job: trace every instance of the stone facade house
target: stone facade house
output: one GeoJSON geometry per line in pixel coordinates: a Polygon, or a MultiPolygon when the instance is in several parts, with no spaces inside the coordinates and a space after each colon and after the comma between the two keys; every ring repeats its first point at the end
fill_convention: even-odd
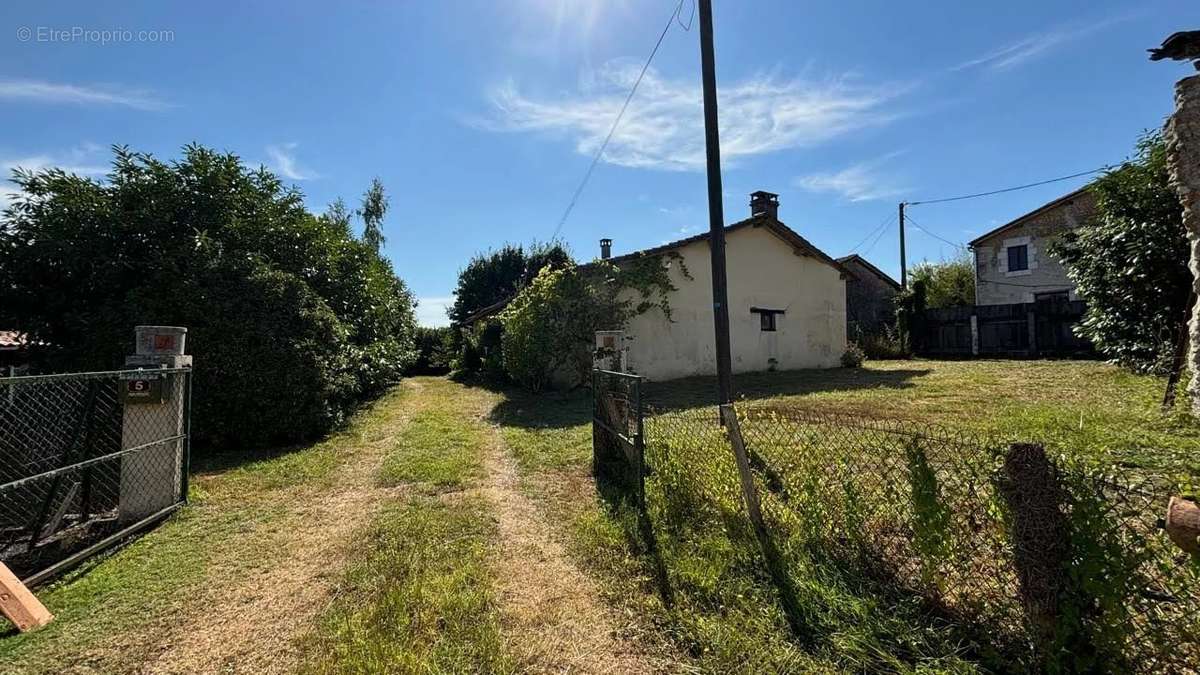
{"type": "Polygon", "coordinates": [[[853,254],[836,260],[854,276],[846,279],[847,334],[853,340],[864,335],[879,334],[885,327],[895,325],[895,299],[901,290],[901,285],[888,275],[860,255],[853,254]]]}
{"type": "MultiPolygon", "coordinates": [[[[751,217],[725,227],[732,366],[733,372],[837,367],[846,348],[846,279],[852,276],[843,265],[821,251],[778,219],[778,195],[759,191],[751,194],[751,217]]],[[[673,252],[668,272],[676,289],[668,299],[672,313],[670,321],[656,308],[634,317],[616,336],[609,332],[596,338],[620,349],[624,369],[657,380],[716,373],[709,234],[705,233],[650,249],[608,258],[612,264],[673,252]]],[[[610,251],[611,239],[602,241],[602,258],[610,251]]],[[[630,300],[637,301],[636,290],[626,289],[630,300]]]]}
{"type": "Polygon", "coordinates": [[[998,305],[1035,302],[1041,300],[1077,300],[1074,286],[1060,262],[1048,253],[1049,247],[1063,233],[1084,223],[1096,213],[1095,196],[1085,187],[1061,197],[975,239],[968,244],[975,256],[976,305],[998,305]]]}

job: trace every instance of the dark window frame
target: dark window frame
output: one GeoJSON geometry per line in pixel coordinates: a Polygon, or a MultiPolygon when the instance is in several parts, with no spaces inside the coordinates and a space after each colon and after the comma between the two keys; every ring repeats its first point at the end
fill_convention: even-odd
{"type": "Polygon", "coordinates": [[[760,332],[778,332],[777,321],[777,315],[785,314],[785,310],[779,309],[772,309],[756,307],[750,307],[750,313],[759,314],[760,318],[760,332]]]}
{"type": "Polygon", "coordinates": [[[1012,272],[1025,271],[1029,269],[1028,250],[1028,244],[1020,244],[1007,247],[1006,251],[1008,256],[1007,261],[1008,262],[1007,271],[1012,272]],[[1018,264],[1014,266],[1014,257],[1018,264]]]}

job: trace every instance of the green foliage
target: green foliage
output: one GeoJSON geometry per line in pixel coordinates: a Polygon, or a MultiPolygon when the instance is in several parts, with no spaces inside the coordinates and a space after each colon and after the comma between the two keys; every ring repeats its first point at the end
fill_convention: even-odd
{"type": "Polygon", "coordinates": [[[314,217],[304,207],[300,194],[263,169],[248,170],[235,155],[188,145],[179,161],[167,162],[117,147],[110,175],[102,182],[56,170],[14,173],[22,194],[6,212],[0,234],[0,303],[22,329],[52,346],[40,367],[50,370],[106,369],[116,367],[131,350],[134,324],[182,325],[190,328],[189,349],[196,357],[194,427],[198,440],[218,443],[291,442],[324,432],[345,417],[356,401],[395,382],[414,357],[412,299],[403,282],[371,247],[349,236],[344,207],[332,206],[328,214],[314,217]]]}
{"type": "Polygon", "coordinates": [[[851,342],[847,347],[840,359],[842,367],[849,368],[860,368],[865,358],[865,354],[861,347],[851,342]]]}
{"type": "Polygon", "coordinates": [[[474,256],[459,273],[455,293],[455,301],[447,313],[453,324],[460,324],[474,312],[514,296],[520,288],[528,284],[546,266],[562,266],[573,262],[569,253],[559,244],[534,244],[527,249],[523,246],[508,244],[496,251],[490,251],[474,256]]]}
{"type": "Polygon", "coordinates": [[[866,359],[881,360],[908,359],[912,357],[911,349],[904,339],[898,326],[886,325],[878,332],[865,334],[856,339],[855,344],[861,347],[866,359]]]}
{"type": "Polygon", "coordinates": [[[359,213],[364,223],[363,241],[376,252],[380,251],[386,241],[385,237],[382,232],[382,221],[388,209],[389,205],[382,183],[378,178],[374,178],[370,186],[364,195],[359,213]]]}
{"type": "Polygon", "coordinates": [[[527,288],[521,291],[500,316],[503,327],[502,348],[504,370],[516,381],[534,392],[542,391],[560,371],[581,383],[591,365],[592,356],[590,347],[594,330],[611,316],[612,302],[573,265],[558,269],[544,268],[527,288]]]}
{"type": "Polygon", "coordinates": [[[930,465],[924,448],[919,438],[912,438],[904,448],[909,474],[914,548],[921,557],[924,577],[927,583],[935,582],[937,565],[949,558],[952,541],[950,529],[952,514],[949,508],[942,502],[939,490],[937,473],[930,465]]]}
{"type": "Polygon", "coordinates": [[[932,309],[970,305],[975,305],[975,286],[973,262],[968,252],[964,251],[953,259],[935,263],[926,261],[918,264],[910,272],[910,288],[914,288],[919,284],[925,287],[925,306],[932,309]]]}
{"type": "Polygon", "coordinates": [[[448,327],[416,327],[415,338],[417,356],[407,372],[413,374],[440,375],[450,371],[453,354],[453,331],[448,327]]]}
{"type": "Polygon", "coordinates": [[[1150,132],[1139,139],[1135,157],[1095,181],[1090,188],[1097,197],[1098,216],[1063,236],[1052,251],[1064,264],[1079,293],[1088,303],[1087,313],[1075,330],[1091,341],[1101,353],[1135,372],[1162,372],[1170,363],[1173,339],[1184,312],[1192,278],[1188,268],[1189,251],[1180,202],[1170,186],[1165,143],[1160,133],[1150,132]]]}

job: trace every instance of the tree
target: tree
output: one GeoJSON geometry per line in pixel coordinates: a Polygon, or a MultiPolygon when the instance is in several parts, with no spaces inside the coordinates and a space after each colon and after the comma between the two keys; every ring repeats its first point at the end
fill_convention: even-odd
{"type": "Polygon", "coordinates": [[[1189,251],[1180,202],[1169,184],[1165,143],[1160,133],[1148,132],[1139,139],[1134,157],[1096,180],[1091,187],[1097,199],[1097,217],[1063,236],[1051,252],[1061,259],[1080,296],[1087,301],[1087,312],[1075,330],[1093,342],[1099,351],[1118,363],[1137,372],[1161,372],[1169,366],[1173,345],[1193,281],[1188,267],[1189,251]]]}
{"type": "Polygon", "coordinates": [[[370,186],[363,197],[362,206],[358,212],[364,223],[363,240],[376,252],[381,250],[386,240],[382,232],[382,222],[389,206],[388,200],[384,192],[384,188],[379,178],[374,178],[370,186]]]}
{"type": "Polygon", "coordinates": [[[459,273],[456,286],[454,304],[446,311],[453,324],[460,324],[473,313],[501,301],[512,298],[520,288],[528,284],[547,266],[562,266],[573,263],[570,253],[559,244],[533,244],[527,249],[521,245],[506,244],[498,250],[475,255],[459,273]]]}
{"type": "Polygon", "coordinates": [[[334,202],[330,203],[325,214],[322,215],[333,225],[344,231],[349,238],[351,231],[351,215],[342,197],[337,197],[334,202]]]}
{"type": "Polygon", "coordinates": [[[131,350],[132,327],[137,324],[184,325],[191,334],[188,343],[195,358],[195,427],[198,440],[214,443],[296,441],[323,432],[344,417],[358,400],[394,382],[415,356],[412,296],[384,258],[348,233],[335,215],[315,216],[304,208],[302,196],[265,169],[248,170],[237,157],[193,145],[184,148],[182,160],[167,162],[117,147],[111,171],[103,182],[57,170],[15,172],[14,179],[22,191],[0,224],[0,307],[37,340],[48,344],[41,367],[50,370],[102,370],[117,367],[131,350]]]}
{"type": "Polygon", "coordinates": [[[953,259],[936,263],[925,261],[914,267],[910,274],[910,285],[923,284],[925,297],[925,306],[932,309],[969,305],[975,305],[975,286],[973,261],[967,252],[963,251],[953,259]]]}

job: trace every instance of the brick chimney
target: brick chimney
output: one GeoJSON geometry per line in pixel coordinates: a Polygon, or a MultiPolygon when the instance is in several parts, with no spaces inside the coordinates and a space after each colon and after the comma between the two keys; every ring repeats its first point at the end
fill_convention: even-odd
{"type": "Polygon", "coordinates": [[[609,259],[611,256],[612,239],[608,238],[603,238],[600,240],[601,254],[601,259],[609,259]]]}
{"type": "Polygon", "coordinates": [[[750,204],[752,217],[764,215],[774,220],[778,220],[778,208],[779,204],[778,195],[764,191],[756,191],[751,194],[751,199],[750,204]]]}

